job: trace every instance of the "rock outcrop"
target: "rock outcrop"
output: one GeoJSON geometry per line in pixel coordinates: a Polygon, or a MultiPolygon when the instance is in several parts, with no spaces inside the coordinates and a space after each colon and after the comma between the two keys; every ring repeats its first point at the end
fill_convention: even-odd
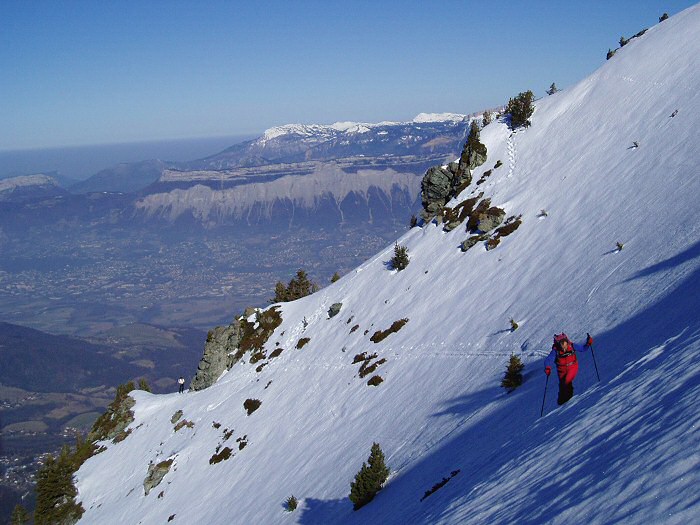
{"type": "MultiPolygon", "coordinates": [[[[190,390],[203,390],[216,382],[223,372],[230,369],[247,354],[251,354],[250,364],[254,364],[267,357],[263,347],[276,328],[282,323],[279,306],[274,306],[264,310],[246,309],[246,314],[236,319],[227,327],[217,327],[208,333],[204,354],[200,362],[195,376],[191,383],[190,390]],[[255,321],[248,320],[254,313],[255,321]]],[[[257,368],[260,372],[265,363],[257,368]]]]}
{"type": "Polygon", "coordinates": [[[239,320],[234,320],[234,322],[227,327],[216,327],[208,333],[203,356],[200,360],[196,374],[191,383],[190,389],[195,391],[204,389],[212,385],[221,375],[225,371],[231,368],[235,362],[234,354],[238,347],[241,337],[241,325],[239,320]]]}
{"type": "Polygon", "coordinates": [[[330,308],[328,312],[329,319],[333,317],[339,313],[342,307],[342,303],[334,303],[330,308]]]}
{"type": "Polygon", "coordinates": [[[147,496],[151,490],[160,484],[165,475],[169,472],[174,460],[172,458],[157,464],[150,463],[148,470],[147,475],[143,482],[145,495],[147,496]]]}
{"type": "Polygon", "coordinates": [[[445,166],[434,166],[428,169],[421,183],[423,209],[421,213],[422,219],[427,222],[440,213],[442,209],[449,200],[458,195],[472,183],[472,170],[486,162],[487,158],[487,147],[480,142],[478,126],[473,120],[469,136],[463,148],[459,161],[451,163],[445,166]]]}

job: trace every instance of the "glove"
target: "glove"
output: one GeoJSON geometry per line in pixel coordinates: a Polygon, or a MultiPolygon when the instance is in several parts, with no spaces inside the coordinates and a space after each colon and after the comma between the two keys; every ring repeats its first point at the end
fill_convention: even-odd
{"type": "Polygon", "coordinates": [[[585,345],[586,346],[591,347],[593,343],[593,338],[589,335],[591,334],[587,334],[587,337],[585,345]]]}
{"type": "Polygon", "coordinates": [[[546,369],[544,370],[546,375],[549,376],[551,372],[551,367],[548,366],[544,368],[546,369]]]}

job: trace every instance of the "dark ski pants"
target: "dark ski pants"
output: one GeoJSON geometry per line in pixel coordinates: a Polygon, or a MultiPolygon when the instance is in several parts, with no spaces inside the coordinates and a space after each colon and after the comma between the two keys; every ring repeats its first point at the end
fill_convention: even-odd
{"type": "Polygon", "coordinates": [[[179,387],[179,391],[177,392],[181,393],[184,393],[184,384],[180,384],[179,387]]]}
{"type": "Polygon", "coordinates": [[[559,380],[559,393],[557,401],[558,405],[562,405],[572,398],[574,392],[573,381],[577,374],[578,370],[578,362],[576,361],[568,366],[564,365],[557,365],[557,369],[559,380]]]}

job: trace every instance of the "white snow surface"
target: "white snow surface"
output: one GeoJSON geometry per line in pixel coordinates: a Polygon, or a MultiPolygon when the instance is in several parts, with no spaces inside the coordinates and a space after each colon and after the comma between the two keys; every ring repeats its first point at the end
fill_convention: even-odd
{"type": "Polygon", "coordinates": [[[501,121],[488,125],[480,136],[488,148],[488,161],[474,172],[475,181],[499,159],[504,163],[479,188],[510,215],[522,215],[523,225],[489,252],[481,244],[462,254],[458,244],[467,237],[463,227],[446,234],[435,223],[412,229],[398,240],[409,248],[410,265],[399,273],[388,268],[393,244],[336,282],[309,297],[281,305],[283,322],[266,344],[267,354],[278,345],[285,350],[258,374],[245,358],[204,392],[161,395],[133,392],[136,401],[132,435],[87,461],[75,476],[84,513],[81,523],[123,524],[180,523],[223,524],[398,524],[469,523],[510,524],[696,523],[700,518],[700,404],[700,215],[698,211],[700,150],[697,116],[700,112],[700,7],[695,6],[653,27],[621,49],[597,71],[573,87],[538,101],[530,128],[512,133],[501,121]],[[539,418],[545,385],[542,361],[549,351],[553,334],[562,330],[578,342],[591,332],[601,381],[597,381],[591,352],[581,354],[574,399],[560,408],[556,404],[556,376],[549,380],[544,417],[539,418]],[[348,498],[351,483],[374,442],[380,443],[392,475],[372,503],[355,512],[348,498]],[[352,358],[363,351],[387,360],[376,371],[385,381],[375,388],[360,378],[352,358]],[[524,384],[509,395],[498,385],[513,352],[525,362],[524,384]],[[143,485],[149,463],[174,458],[173,468],[147,497],[143,485]],[[403,317],[410,321],[377,345],[368,338],[403,317]],[[231,447],[236,455],[213,466],[208,462],[219,444],[231,447]],[[195,425],[175,432],[170,419],[178,409],[195,425]],[[424,492],[459,468],[460,473],[422,502],[424,492]],[[248,397],[262,400],[260,408],[248,417],[242,405],[248,397]],[[292,494],[300,500],[297,511],[284,513],[283,502],[292,494]],[[327,310],[336,301],[343,304],[340,314],[329,320],[327,310]],[[235,439],[245,436],[249,445],[239,451],[235,439]],[[295,349],[300,337],[311,338],[306,347],[295,349]],[[511,317],[521,326],[509,332],[511,317]],[[224,429],[235,430],[224,443],[224,429]]]}

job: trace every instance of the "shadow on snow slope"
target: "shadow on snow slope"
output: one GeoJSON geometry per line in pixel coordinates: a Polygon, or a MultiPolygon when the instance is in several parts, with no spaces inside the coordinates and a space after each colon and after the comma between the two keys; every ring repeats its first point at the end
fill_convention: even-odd
{"type": "Polygon", "coordinates": [[[354,513],[348,498],[332,500],[306,500],[298,518],[303,525],[335,523],[508,523],[534,524],[573,521],[592,523],[641,522],[657,519],[681,523],[699,510],[700,498],[694,488],[700,480],[697,467],[700,438],[692,428],[697,418],[690,411],[700,392],[700,367],[695,363],[700,347],[700,293],[699,242],[684,252],[638,272],[632,279],[643,278],[657,272],[677,271],[682,264],[691,263],[694,269],[672,292],[642,312],[596,337],[596,357],[602,381],[597,385],[589,352],[580,355],[581,371],[576,382],[577,395],[565,407],[555,408],[556,380],[549,385],[547,415],[538,421],[544,384],[539,361],[535,372],[527,371],[525,384],[509,396],[499,386],[450,400],[434,417],[452,413],[465,418],[456,431],[434,447],[427,445],[416,456],[421,458],[406,471],[400,468],[371,504],[354,513]],[[423,502],[419,501],[427,489],[457,468],[462,472],[423,502]],[[473,425],[465,424],[476,415],[473,425]]]}

